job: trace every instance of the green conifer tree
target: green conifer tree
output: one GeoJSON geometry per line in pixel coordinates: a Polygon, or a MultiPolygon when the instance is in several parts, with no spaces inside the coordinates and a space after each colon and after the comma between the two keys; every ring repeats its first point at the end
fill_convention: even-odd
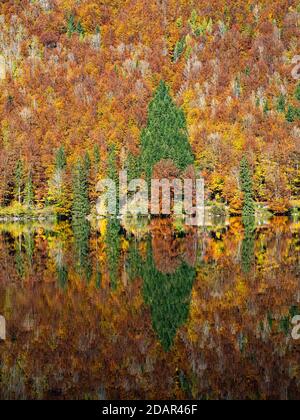
{"type": "Polygon", "coordinates": [[[55,166],[56,170],[63,170],[66,168],[67,164],[67,162],[64,147],[62,146],[57,150],[55,158],[55,166]]]}
{"type": "Polygon", "coordinates": [[[34,190],[31,172],[29,172],[29,175],[28,175],[25,187],[25,191],[24,202],[27,207],[30,208],[33,206],[34,202],[34,190]]]}
{"type": "Polygon", "coordinates": [[[107,174],[108,178],[114,181],[116,186],[116,193],[117,197],[116,204],[116,214],[118,214],[119,210],[119,204],[120,204],[118,199],[119,195],[119,181],[118,170],[117,153],[115,145],[111,145],[109,146],[108,155],[107,174]]]}
{"type": "Polygon", "coordinates": [[[118,283],[119,266],[121,245],[120,240],[120,230],[121,228],[119,220],[115,218],[111,218],[108,222],[107,227],[105,239],[106,251],[110,281],[110,285],[113,290],[117,289],[118,283]]]}
{"type": "Polygon", "coordinates": [[[286,99],[284,95],[282,94],[280,94],[280,95],[277,102],[277,111],[281,113],[285,113],[286,111],[286,99]]]}
{"type": "Polygon", "coordinates": [[[55,207],[58,215],[66,215],[69,211],[69,207],[67,199],[67,190],[65,180],[66,171],[67,165],[67,161],[65,152],[64,147],[60,147],[56,152],[55,157],[55,165],[54,172],[52,176],[49,181],[49,186],[47,198],[47,204],[51,205],[55,207]]]}
{"type": "Polygon", "coordinates": [[[15,172],[15,187],[14,192],[15,200],[19,202],[20,205],[22,201],[23,190],[22,192],[24,185],[24,168],[22,160],[19,159],[17,162],[15,172]]]}
{"type": "Polygon", "coordinates": [[[184,37],[178,41],[175,46],[173,57],[173,61],[176,63],[179,59],[183,53],[186,46],[186,44],[185,37],[184,37]]]}
{"type": "Polygon", "coordinates": [[[75,17],[73,13],[71,13],[68,18],[67,23],[67,34],[69,38],[73,35],[76,31],[75,17]]]}
{"type": "Polygon", "coordinates": [[[149,106],[147,127],[143,131],[141,137],[141,168],[146,175],[147,179],[151,179],[153,168],[156,163],[163,159],[172,159],[178,169],[183,170],[189,165],[194,163],[194,158],[188,138],[186,122],[185,116],[183,110],[177,107],[170,95],[169,90],[165,83],[162,81],[155,93],[154,97],[149,106]]]}
{"type": "Polygon", "coordinates": [[[288,106],[288,110],[286,114],[286,120],[291,123],[293,123],[295,121],[296,117],[296,111],[294,107],[290,105],[288,106]]]}
{"type": "Polygon", "coordinates": [[[85,31],[80,21],[77,23],[76,32],[79,34],[80,38],[84,38],[85,34],[85,31]]]}
{"type": "Polygon", "coordinates": [[[72,216],[73,219],[84,219],[88,215],[90,211],[90,207],[88,189],[88,185],[87,162],[82,158],[77,161],[73,175],[73,193],[72,216]]]}
{"type": "Polygon", "coordinates": [[[240,177],[241,189],[244,194],[243,217],[244,218],[251,218],[255,216],[255,207],[252,180],[250,168],[248,160],[244,155],[241,162],[240,173],[240,177]]]}

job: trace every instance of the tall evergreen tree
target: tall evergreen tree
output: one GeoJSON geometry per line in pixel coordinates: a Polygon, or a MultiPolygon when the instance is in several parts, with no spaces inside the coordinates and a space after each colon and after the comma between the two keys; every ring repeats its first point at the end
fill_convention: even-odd
{"type": "Polygon", "coordinates": [[[24,202],[26,206],[30,208],[33,206],[34,202],[34,190],[31,172],[29,172],[29,175],[28,175],[25,187],[25,193],[24,202]]]}
{"type": "Polygon", "coordinates": [[[80,37],[80,38],[84,38],[85,32],[85,31],[80,21],[77,24],[76,30],[80,37]]]}
{"type": "Polygon", "coordinates": [[[178,41],[175,46],[173,57],[173,61],[176,63],[179,59],[183,53],[186,46],[186,41],[184,36],[183,38],[178,41]]]}
{"type": "Polygon", "coordinates": [[[119,195],[119,183],[118,168],[117,157],[117,153],[115,145],[110,145],[109,148],[108,153],[107,174],[108,178],[114,181],[116,186],[116,192],[117,196],[116,205],[116,215],[119,211],[119,204],[120,204],[118,199],[119,195]]]}
{"type": "Polygon", "coordinates": [[[90,207],[88,189],[88,175],[87,170],[86,161],[81,158],[78,161],[75,168],[73,176],[73,194],[72,215],[73,219],[80,219],[84,218],[88,215],[90,211],[90,207]]]}
{"type": "Polygon", "coordinates": [[[255,208],[253,188],[252,179],[249,163],[247,158],[244,155],[241,162],[240,173],[240,180],[242,192],[244,193],[243,217],[244,218],[255,217],[255,208]]]}
{"type": "Polygon", "coordinates": [[[68,37],[71,37],[74,32],[76,32],[76,27],[74,14],[72,13],[71,13],[68,18],[67,23],[67,33],[68,37]]]}
{"type": "Polygon", "coordinates": [[[67,196],[65,180],[65,173],[67,165],[67,161],[65,152],[64,147],[60,147],[56,152],[55,159],[55,165],[54,172],[52,177],[49,181],[49,186],[47,199],[47,203],[56,207],[59,214],[64,214],[68,213],[69,207],[67,201],[67,196]]]}
{"type": "Polygon", "coordinates": [[[55,169],[58,170],[63,170],[66,168],[67,164],[66,156],[65,151],[63,146],[62,146],[57,150],[55,158],[55,169]]]}
{"type": "Polygon", "coordinates": [[[24,168],[22,160],[19,159],[17,162],[15,172],[15,192],[14,190],[15,200],[18,201],[20,205],[22,200],[22,195],[23,191],[22,190],[24,186],[24,168]]]}
{"type": "Polygon", "coordinates": [[[183,170],[189,165],[194,163],[194,158],[188,138],[187,128],[185,116],[183,110],[177,107],[170,95],[169,89],[162,80],[149,106],[147,127],[143,131],[141,137],[141,162],[142,168],[148,180],[151,178],[154,165],[163,159],[172,159],[178,169],[183,170]]]}
{"type": "Polygon", "coordinates": [[[91,161],[90,156],[88,152],[86,152],[84,156],[84,169],[86,173],[87,179],[89,176],[89,175],[91,168],[91,161]]]}
{"type": "Polygon", "coordinates": [[[277,102],[277,111],[281,113],[285,113],[286,109],[286,99],[284,95],[282,94],[280,94],[280,95],[277,102]]]}
{"type": "Polygon", "coordinates": [[[286,120],[291,123],[295,121],[297,116],[297,112],[295,108],[291,105],[289,105],[288,108],[286,115],[286,120]]]}

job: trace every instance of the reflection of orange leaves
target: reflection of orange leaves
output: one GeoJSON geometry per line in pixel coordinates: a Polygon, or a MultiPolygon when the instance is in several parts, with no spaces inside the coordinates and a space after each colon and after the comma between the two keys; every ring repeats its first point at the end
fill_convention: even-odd
{"type": "Polygon", "coordinates": [[[179,268],[183,261],[184,261],[192,267],[194,267],[196,263],[197,251],[197,234],[192,231],[187,233],[187,235],[182,238],[175,237],[174,231],[172,227],[171,220],[167,219],[158,219],[152,221],[151,226],[153,255],[156,267],[161,273],[174,273],[179,268]]]}

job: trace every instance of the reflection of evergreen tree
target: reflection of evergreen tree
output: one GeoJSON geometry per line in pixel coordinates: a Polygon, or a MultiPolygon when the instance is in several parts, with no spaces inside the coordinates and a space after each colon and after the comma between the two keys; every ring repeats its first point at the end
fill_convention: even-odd
{"type": "Polygon", "coordinates": [[[245,234],[242,245],[242,268],[244,273],[249,273],[251,269],[253,263],[255,250],[255,219],[254,217],[250,217],[248,218],[244,218],[245,234]]]}
{"type": "Polygon", "coordinates": [[[32,232],[30,230],[29,232],[25,234],[25,243],[24,243],[26,254],[28,258],[30,265],[32,264],[34,251],[34,236],[32,232]]]}
{"type": "Polygon", "coordinates": [[[56,269],[58,282],[60,288],[65,289],[67,285],[68,279],[68,271],[66,266],[64,265],[57,265],[56,269]]]}
{"type": "Polygon", "coordinates": [[[102,277],[100,269],[99,269],[97,265],[96,274],[96,279],[95,284],[97,289],[99,289],[101,287],[101,283],[102,277]]]}
{"type": "Polygon", "coordinates": [[[81,274],[84,275],[88,282],[90,281],[92,274],[92,267],[90,257],[90,248],[89,244],[90,236],[90,225],[88,221],[84,218],[77,218],[73,220],[73,224],[72,222],[75,244],[75,249],[77,257],[78,265],[81,274]]]}
{"type": "Polygon", "coordinates": [[[109,273],[111,286],[114,290],[117,287],[118,277],[119,262],[120,250],[120,235],[119,237],[120,229],[120,224],[116,217],[108,220],[106,235],[105,241],[106,245],[106,251],[108,266],[109,273]]]}
{"type": "Polygon", "coordinates": [[[19,235],[18,241],[17,239],[15,242],[15,259],[16,269],[20,277],[23,278],[25,273],[24,260],[22,252],[22,235],[19,235]]]}
{"type": "Polygon", "coordinates": [[[68,270],[66,265],[64,261],[63,242],[58,242],[58,246],[56,250],[55,251],[55,261],[57,277],[58,284],[61,289],[66,289],[66,288],[68,281],[68,270]]]}
{"type": "Polygon", "coordinates": [[[136,242],[134,242],[130,247],[128,251],[128,255],[126,261],[126,270],[129,280],[130,281],[134,281],[134,280],[142,275],[142,263],[140,255],[137,246],[136,242]]]}
{"type": "Polygon", "coordinates": [[[179,327],[183,325],[187,320],[189,314],[189,310],[192,288],[196,273],[195,269],[189,266],[184,261],[174,274],[164,274],[158,271],[155,265],[151,249],[149,245],[146,262],[143,263],[142,274],[144,282],[143,293],[146,304],[150,306],[152,318],[153,326],[165,351],[169,351],[173,343],[176,334],[179,327]]]}

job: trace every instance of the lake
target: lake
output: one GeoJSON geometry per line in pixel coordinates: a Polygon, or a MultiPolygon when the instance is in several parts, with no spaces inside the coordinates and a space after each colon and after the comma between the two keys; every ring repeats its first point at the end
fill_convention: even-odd
{"type": "Polygon", "coordinates": [[[216,399],[300,399],[300,342],[292,334],[294,317],[300,314],[300,223],[286,218],[276,218],[257,227],[255,231],[245,232],[239,219],[199,229],[188,228],[165,219],[128,221],[122,226],[117,220],[78,223],[73,225],[67,222],[58,223],[0,224],[0,308],[2,339],[0,343],[0,399],[216,399]]]}

